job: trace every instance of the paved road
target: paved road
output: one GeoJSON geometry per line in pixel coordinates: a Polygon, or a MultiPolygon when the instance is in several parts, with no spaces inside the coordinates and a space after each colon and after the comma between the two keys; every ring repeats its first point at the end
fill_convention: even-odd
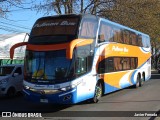
{"type": "MultiPolygon", "coordinates": [[[[135,111],[139,114],[140,112],[137,111],[141,111],[149,111],[146,113],[150,113],[150,111],[154,111],[158,113],[160,113],[160,75],[155,72],[153,72],[152,77],[152,79],[146,82],[145,82],[144,86],[137,89],[129,88],[103,96],[103,97],[99,103],[95,104],[93,104],[85,102],[75,105],[71,106],[72,105],[65,105],[37,104],[29,102],[24,100],[22,95],[11,99],[4,98],[0,98],[0,111],[6,111],[23,112],[27,112],[25,111],[32,112],[45,112],[41,115],[46,116],[52,116],[63,113],[59,111],[119,111],[121,112],[112,112],[111,115],[116,116],[123,116],[125,117],[114,118],[112,117],[106,119],[120,119],[124,120],[125,119],[133,119],[137,120],[138,119],[142,120],[153,119],[160,120],[160,117],[142,117],[126,118],[128,113],[129,114],[131,113],[121,111],[135,111]]],[[[91,116],[89,117],[75,117],[69,118],[59,117],[53,118],[57,120],[65,119],[91,119],[95,120],[100,119],[104,119],[104,120],[107,118],[105,117],[94,117],[99,115],[102,113],[96,112],[87,112],[83,113],[80,113],[85,116],[91,116]]],[[[73,112],[66,113],[64,112],[64,114],[72,115],[77,113],[71,113],[73,112]]],[[[106,114],[111,114],[108,112],[104,112],[103,115],[106,114]]]]}

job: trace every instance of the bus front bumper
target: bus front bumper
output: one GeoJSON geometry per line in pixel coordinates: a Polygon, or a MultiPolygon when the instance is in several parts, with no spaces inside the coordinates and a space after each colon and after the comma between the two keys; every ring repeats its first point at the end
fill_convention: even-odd
{"type": "Polygon", "coordinates": [[[56,93],[52,94],[46,94],[42,92],[36,92],[31,90],[25,89],[23,89],[23,91],[24,95],[27,100],[32,101],[38,103],[52,103],[56,104],[54,103],[59,104],[74,104],[78,102],[77,99],[77,90],[78,89],[74,88],[66,91],[60,91],[56,93]]]}

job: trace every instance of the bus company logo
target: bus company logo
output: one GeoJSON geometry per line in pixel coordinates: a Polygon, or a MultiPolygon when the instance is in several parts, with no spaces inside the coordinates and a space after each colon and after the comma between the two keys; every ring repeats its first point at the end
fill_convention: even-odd
{"type": "Polygon", "coordinates": [[[73,26],[77,24],[75,22],[63,21],[61,22],[48,22],[38,23],[33,26],[33,28],[38,28],[45,27],[56,26],[60,25],[58,26],[73,26]]]}
{"type": "Polygon", "coordinates": [[[125,52],[126,53],[130,51],[125,47],[121,48],[117,46],[113,46],[112,49],[112,51],[119,52],[125,52]]]}

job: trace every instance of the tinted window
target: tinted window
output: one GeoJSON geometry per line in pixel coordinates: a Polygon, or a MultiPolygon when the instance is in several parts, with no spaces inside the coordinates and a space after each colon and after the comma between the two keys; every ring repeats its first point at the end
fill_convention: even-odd
{"type": "Polygon", "coordinates": [[[98,25],[96,20],[94,19],[84,18],[82,21],[81,27],[80,31],[79,38],[91,38],[95,39],[96,38],[97,26],[98,25]]]}
{"type": "Polygon", "coordinates": [[[142,40],[143,44],[143,47],[147,47],[146,48],[150,47],[150,41],[149,37],[143,36],[142,40]]]}
{"type": "Polygon", "coordinates": [[[150,46],[150,39],[147,37],[143,37],[143,38],[142,40],[142,36],[141,34],[137,34],[136,32],[131,31],[127,29],[122,29],[124,28],[114,25],[111,24],[107,22],[102,21],[104,22],[101,22],[99,32],[98,39],[98,43],[105,42],[114,42],[112,41],[119,43],[127,44],[130,45],[139,46],[143,46],[147,47],[150,46]],[[143,39],[143,44],[142,42],[143,39]]]}
{"type": "Polygon", "coordinates": [[[136,58],[131,58],[131,69],[136,69],[138,64],[138,59],[136,58]]]}
{"type": "Polygon", "coordinates": [[[99,63],[98,72],[98,73],[102,73],[113,72],[114,71],[114,67],[113,58],[108,58],[103,60],[99,63]]]}
{"type": "Polygon", "coordinates": [[[142,37],[143,36],[139,35],[137,37],[138,42],[138,46],[142,46],[140,47],[144,46],[142,44],[142,37]]]}
{"type": "Polygon", "coordinates": [[[123,40],[125,44],[130,44],[130,40],[129,31],[125,30],[123,32],[123,40]]]}
{"type": "Polygon", "coordinates": [[[115,71],[119,71],[122,70],[122,58],[117,58],[119,57],[115,58],[114,59],[114,65],[115,71]]]}
{"type": "Polygon", "coordinates": [[[118,71],[129,70],[136,69],[138,64],[138,58],[134,57],[108,57],[110,58],[106,58],[101,61],[98,66],[98,73],[103,73],[114,72],[118,71]]]}
{"type": "Polygon", "coordinates": [[[130,58],[123,58],[123,70],[129,70],[130,68],[130,58]]]}
{"type": "Polygon", "coordinates": [[[150,41],[148,37],[146,37],[147,47],[150,47],[150,41]]]}
{"type": "Polygon", "coordinates": [[[114,33],[113,26],[107,23],[103,22],[101,22],[99,33],[98,41],[99,43],[103,42],[114,41],[114,33]]]}
{"type": "Polygon", "coordinates": [[[137,37],[135,33],[131,32],[130,35],[130,41],[131,45],[137,45],[137,37]]]}
{"type": "Polygon", "coordinates": [[[69,18],[65,17],[67,18],[62,17],[64,18],[58,17],[52,17],[54,18],[50,18],[42,19],[38,20],[34,25],[31,32],[31,36],[37,36],[50,35],[54,36],[55,35],[73,35],[77,34],[77,28],[79,24],[79,18],[73,17],[72,19],[71,17],[69,18]]]}
{"type": "Polygon", "coordinates": [[[93,58],[93,54],[90,52],[91,48],[91,45],[85,45],[87,46],[82,46],[78,47],[74,50],[76,50],[76,55],[75,60],[76,58],[75,67],[76,75],[80,76],[80,75],[84,74],[89,71],[91,70],[93,58]]]}

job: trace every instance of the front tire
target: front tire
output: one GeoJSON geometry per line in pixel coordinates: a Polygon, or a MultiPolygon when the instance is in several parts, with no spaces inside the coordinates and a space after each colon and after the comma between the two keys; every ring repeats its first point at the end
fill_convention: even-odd
{"type": "Polygon", "coordinates": [[[8,99],[9,98],[14,97],[16,92],[14,88],[12,88],[12,87],[8,89],[7,94],[8,99]]]}
{"type": "Polygon", "coordinates": [[[99,82],[96,84],[94,96],[92,102],[95,103],[96,103],[101,99],[102,95],[102,89],[103,91],[102,87],[102,83],[100,82],[99,82]]]}

